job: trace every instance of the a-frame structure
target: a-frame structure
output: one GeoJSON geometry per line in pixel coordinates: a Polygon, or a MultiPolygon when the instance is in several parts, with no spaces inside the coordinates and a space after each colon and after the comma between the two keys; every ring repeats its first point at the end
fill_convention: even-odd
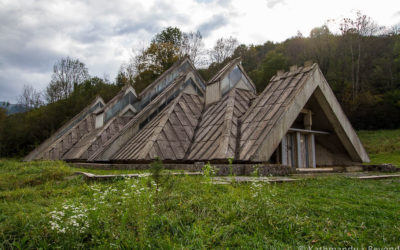
{"type": "Polygon", "coordinates": [[[255,86],[241,65],[239,57],[227,63],[206,85],[188,57],[177,62],[138,95],[132,87],[126,86],[110,101],[106,104],[98,98],[24,159],[58,159],[83,162],[130,163],[149,163],[158,157],[169,163],[226,162],[230,157],[237,163],[273,163],[300,168],[351,165],[369,161],[368,156],[357,135],[339,104],[317,64],[306,64],[302,67],[292,66],[288,72],[279,71],[271,80],[263,92],[257,96],[255,86]]]}
{"type": "Polygon", "coordinates": [[[355,162],[368,162],[369,158],[364,148],[328,84],[317,64],[300,67],[292,67],[290,72],[280,72],[272,78],[268,86],[254,102],[251,107],[241,119],[240,160],[261,162],[274,161],[287,165],[298,167],[312,167],[324,165],[349,165],[355,162]]]}

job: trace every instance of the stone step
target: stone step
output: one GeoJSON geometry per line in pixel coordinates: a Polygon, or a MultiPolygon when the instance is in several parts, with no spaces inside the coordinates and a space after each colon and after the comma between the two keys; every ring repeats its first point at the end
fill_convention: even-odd
{"type": "Polygon", "coordinates": [[[296,168],[296,173],[311,173],[309,174],[316,173],[331,173],[350,172],[362,172],[366,170],[361,166],[343,166],[335,167],[337,166],[333,167],[329,167],[313,168],[296,168]]]}
{"type": "Polygon", "coordinates": [[[391,175],[378,175],[364,176],[352,177],[352,178],[364,180],[376,180],[385,179],[400,178],[400,174],[395,174],[391,175]]]}
{"type": "MultiPolygon", "coordinates": [[[[73,174],[82,175],[86,178],[84,179],[95,180],[106,180],[118,178],[136,178],[147,177],[151,175],[151,173],[133,174],[116,174],[102,175],[94,174],[86,172],[76,172],[73,174]]],[[[163,173],[160,175],[202,175],[202,172],[180,172],[178,173],[163,173]]]]}

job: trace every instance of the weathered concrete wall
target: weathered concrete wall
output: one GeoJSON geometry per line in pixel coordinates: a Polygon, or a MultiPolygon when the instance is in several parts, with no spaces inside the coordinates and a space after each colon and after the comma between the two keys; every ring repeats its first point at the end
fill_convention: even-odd
{"type": "MultiPolygon", "coordinates": [[[[55,143],[59,138],[57,138],[58,135],[72,124],[78,119],[85,116],[90,116],[90,114],[84,114],[87,112],[92,108],[97,106],[100,102],[104,107],[105,104],[102,98],[98,96],[91,104],[86,107],[79,113],[75,116],[68,122],[60,128],[50,137],[32,151],[26,156],[25,155],[24,161],[29,161],[42,158],[47,159],[49,158],[49,152],[48,152],[51,145],[55,143]]],[[[76,133],[72,132],[72,143],[75,143],[76,133]]],[[[100,107],[99,107],[94,110],[90,113],[94,113],[101,109],[100,107]]],[[[64,134],[69,132],[74,129],[73,128],[73,126],[71,129],[67,130],[64,134]]]]}
{"type": "Polygon", "coordinates": [[[339,152],[333,153],[328,149],[322,145],[318,143],[315,144],[316,156],[316,162],[317,166],[341,166],[339,165],[347,166],[354,165],[354,164],[346,154],[338,153],[339,152]]]}
{"type": "Polygon", "coordinates": [[[193,87],[192,85],[188,85],[183,91],[183,93],[191,94],[194,95],[198,95],[196,91],[193,87]]]}
{"type": "Polygon", "coordinates": [[[254,90],[250,88],[243,80],[244,79],[240,79],[238,83],[236,84],[235,88],[247,90],[252,91],[254,90]]]}
{"type": "Polygon", "coordinates": [[[218,82],[207,86],[206,89],[206,101],[205,99],[206,105],[207,105],[211,104],[220,100],[221,98],[220,87],[220,83],[218,82]]]}
{"type": "Polygon", "coordinates": [[[104,123],[104,112],[101,113],[97,115],[96,116],[95,123],[95,127],[96,129],[102,127],[104,123]]]}
{"type": "Polygon", "coordinates": [[[100,161],[103,160],[109,160],[121,147],[125,145],[127,141],[135,135],[138,131],[140,122],[136,122],[136,124],[130,127],[122,134],[105,150],[104,149],[103,153],[96,159],[100,161]]]}

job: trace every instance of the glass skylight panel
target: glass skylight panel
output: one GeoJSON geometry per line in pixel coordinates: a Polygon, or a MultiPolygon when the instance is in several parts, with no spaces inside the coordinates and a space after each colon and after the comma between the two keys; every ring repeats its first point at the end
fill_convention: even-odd
{"type": "Polygon", "coordinates": [[[238,67],[239,66],[235,66],[234,68],[229,74],[230,88],[234,87],[239,81],[242,77],[242,73],[238,67]]]}

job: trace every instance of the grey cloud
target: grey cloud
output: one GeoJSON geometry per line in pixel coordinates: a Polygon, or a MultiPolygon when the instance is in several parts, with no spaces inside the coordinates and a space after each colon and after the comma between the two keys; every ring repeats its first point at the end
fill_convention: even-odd
{"type": "Polygon", "coordinates": [[[393,14],[394,17],[399,16],[400,16],[400,11],[398,11],[393,14]]]}
{"type": "Polygon", "coordinates": [[[108,33],[107,27],[105,27],[99,24],[95,24],[91,27],[85,28],[71,33],[71,37],[75,40],[81,42],[85,44],[89,44],[103,41],[107,36],[109,32],[108,33]]]}
{"type": "Polygon", "coordinates": [[[150,33],[154,33],[153,34],[157,32],[162,28],[159,22],[142,21],[133,23],[129,20],[122,20],[117,24],[115,28],[117,35],[133,34],[143,30],[150,33]]]}
{"type": "MultiPolygon", "coordinates": [[[[152,6],[146,6],[143,2],[126,0],[117,3],[107,0],[88,0],[82,1],[46,0],[30,2],[25,2],[21,0],[14,0],[0,6],[0,100],[5,99],[13,100],[20,92],[24,84],[37,84],[42,89],[47,85],[51,74],[53,64],[62,57],[69,56],[77,58],[86,64],[91,74],[102,76],[105,72],[113,78],[124,59],[126,51],[130,51],[131,47],[137,42],[149,40],[153,35],[167,26],[187,26],[191,21],[191,13],[184,11],[164,0],[156,0],[152,6]],[[109,51],[119,51],[116,57],[109,51]]],[[[199,25],[204,36],[213,30],[226,24],[228,19],[222,16],[214,16],[210,21],[199,25]]],[[[228,8],[231,0],[206,0],[205,4],[222,6],[228,8]]]]}
{"type": "Polygon", "coordinates": [[[226,16],[222,15],[214,15],[209,21],[205,22],[198,27],[197,29],[201,32],[204,37],[206,37],[212,33],[215,30],[226,25],[228,23],[228,19],[226,16]]]}
{"type": "Polygon", "coordinates": [[[266,0],[267,4],[268,9],[269,8],[273,8],[278,4],[285,4],[285,0],[266,0]]]}
{"type": "Polygon", "coordinates": [[[48,72],[51,70],[51,66],[60,58],[65,56],[49,49],[41,48],[35,48],[24,48],[4,50],[0,49],[1,53],[0,60],[0,67],[3,67],[5,65],[16,67],[23,69],[28,72],[48,72]]]}
{"type": "Polygon", "coordinates": [[[24,85],[31,85],[39,91],[43,91],[50,80],[50,74],[45,73],[37,74],[26,74],[23,70],[16,68],[9,67],[0,69],[0,101],[9,101],[12,103],[16,103],[18,95],[20,94],[24,85]]]}
{"type": "Polygon", "coordinates": [[[232,0],[195,0],[196,2],[201,3],[207,4],[216,3],[221,6],[223,6],[227,7],[231,4],[232,0]]]}
{"type": "Polygon", "coordinates": [[[218,5],[229,7],[231,6],[232,0],[217,0],[218,5]]]}

